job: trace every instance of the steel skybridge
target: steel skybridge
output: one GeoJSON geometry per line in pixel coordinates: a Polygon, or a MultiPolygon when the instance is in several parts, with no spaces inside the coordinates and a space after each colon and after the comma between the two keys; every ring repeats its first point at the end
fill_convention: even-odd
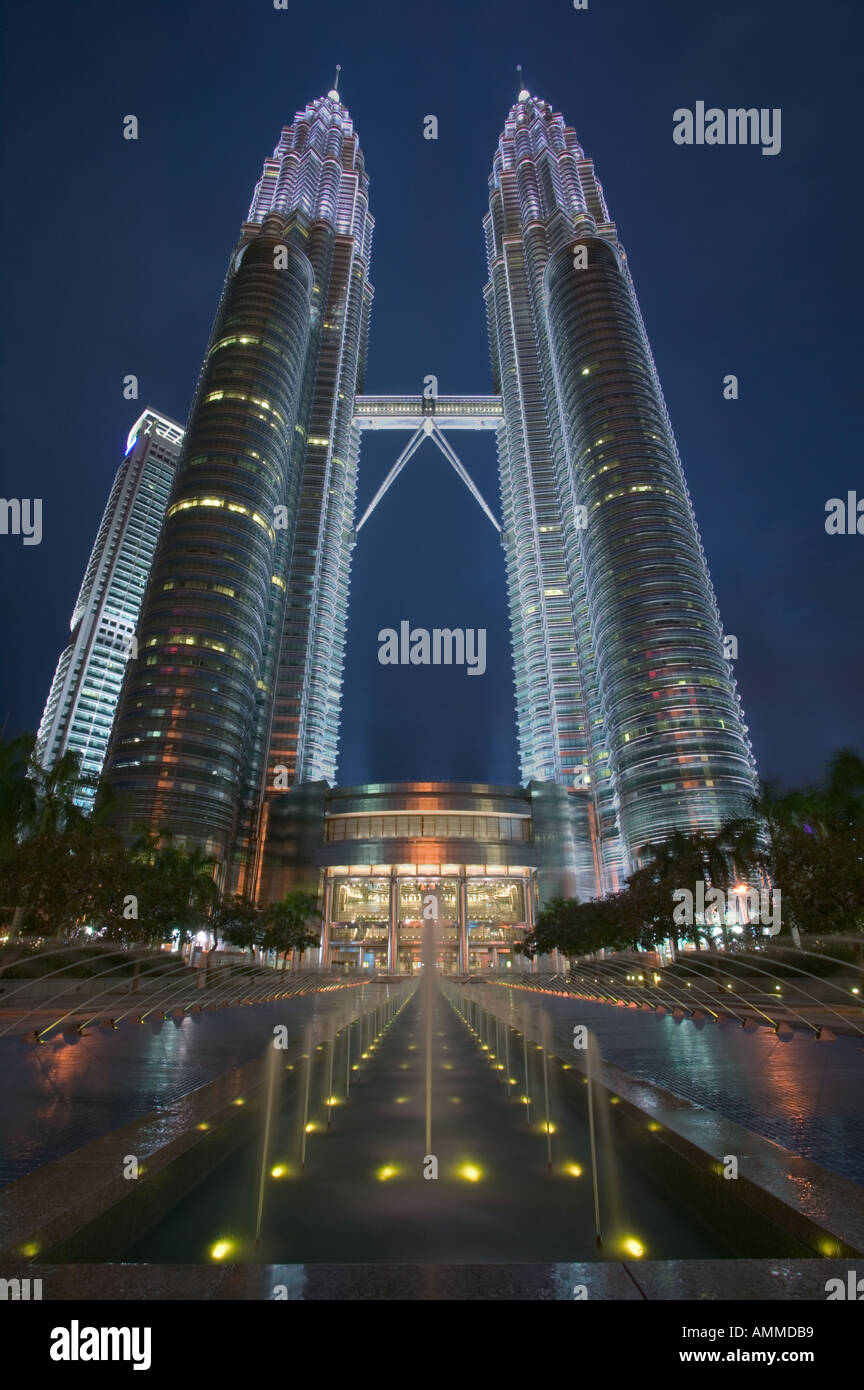
{"type": "Polygon", "coordinates": [[[497,531],[501,534],[501,526],[467,472],[444,431],[459,429],[468,430],[497,430],[503,423],[503,406],[500,396],[441,396],[430,398],[419,396],[355,396],[353,424],[361,430],[389,429],[411,431],[411,437],[354,529],[356,535],[425,438],[430,438],[439,448],[497,531]]]}

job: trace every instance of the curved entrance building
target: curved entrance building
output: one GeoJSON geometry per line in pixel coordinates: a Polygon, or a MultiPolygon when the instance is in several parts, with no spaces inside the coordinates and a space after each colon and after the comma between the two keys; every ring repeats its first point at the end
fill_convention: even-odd
{"type": "Polygon", "coordinates": [[[525,788],[474,783],[412,782],[329,788],[324,782],[291,789],[271,821],[269,851],[262,866],[262,894],[273,898],[293,887],[319,892],[323,908],[320,963],[360,969],[411,973],[420,967],[422,933],[429,920],[436,923],[440,968],[448,973],[531,967],[515,948],[533,925],[538,905],[552,897],[573,895],[578,880],[576,802],[562,787],[536,783],[525,788]]]}

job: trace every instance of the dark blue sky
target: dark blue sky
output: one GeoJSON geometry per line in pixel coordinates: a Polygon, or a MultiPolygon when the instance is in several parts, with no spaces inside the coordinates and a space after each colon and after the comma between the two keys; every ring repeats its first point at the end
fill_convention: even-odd
{"type": "MultiPolygon", "coordinates": [[[[264,159],[297,109],[330,87],[336,62],[372,178],[374,304],[366,391],[412,393],[433,372],[442,392],[487,392],[491,385],[482,295],[485,261],[481,225],[493,152],[523,64],[526,84],[565,115],[595,163],[629,257],[728,633],[739,637],[738,680],[761,774],[797,782],[815,777],[834,747],[862,743],[862,588],[864,536],[826,536],[825,500],[864,488],[857,403],[860,398],[860,115],[856,103],[861,27],[858,1],[762,0],[703,7],[690,0],[594,0],[580,13],[566,0],[312,5],[187,0],[162,6],[13,1],[4,38],[3,495],[44,499],[44,540],[37,548],[0,536],[3,668],[0,715],[8,733],[37,725],[102,508],[137,408],[121,396],[124,374],[139,375],[141,400],[184,422],[228,259],[264,159]],[[782,153],[771,158],[750,147],[677,147],[672,139],[674,109],[706,105],[782,108],[782,153]],[[122,117],[139,116],[140,140],[122,140],[122,117]],[[740,400],[723,401],[724,374],[738,374],[740,400]],[[438,142],[422,139],[424,115],[438,115],[438,142]]],[[[361,534],[354,556],[340,782],[413,778],[518,780],[502,549],[492,528],[432,445],[426,443],[361,534]],[[376,632],[405,618],[420,626],[486,627],[489,665],[482,679],[454,669],[380,667],[376,632]]],[[[500,512],[492,437],[452,436],[495,514],[500,512]]],[[[369,441],[362,458],[359,505],[363,509],[406,438],[390,433],[369,441]]]]}

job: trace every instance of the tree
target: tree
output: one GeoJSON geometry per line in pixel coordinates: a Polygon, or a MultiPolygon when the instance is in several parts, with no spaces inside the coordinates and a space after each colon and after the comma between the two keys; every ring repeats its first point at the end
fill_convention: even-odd
{"type": "MultiPolygon", "coordinates": [[[[534,929],[516,948],[531,959],[536,954],[547,954],[556,948],[571,958],[593,954],[602,949],[619,950],[636,945],[648,946],[654,944],[657,937],[646,922],[637,895],[625,891],[582,903],[577,899],[556,898],[549,900],[537,917],[534,929]]],[[[668,922],[664,920],[661,938],[669,933],[668,922]]]]}
{"type": "Polygon", "coordinates": [[[288,951],[293,951],[296,955],[311,947],[319,944],[320,934],[310,929],[309,924],[311,919],[321,920],[322,915],[318,907],[318,895],[296,890],[289,893],[279,902],[270,905],[264,912],[265,926],[264,947],[284,955],[287,960],[288,951]]]}
{"type": "Polygon", "coordinates": [[[841,749],[833,756],[819,786],[783,792],[772,783],[762,784],[753,803],[751,819],[738,824],[739,834],[762,845],[756,866],[782,896],[782,925],[794,932],[829,933],[861,930],[864,925],[864,761],[851,749],[841,749]]]}
{"type": "MultiPolygon", "coordinates": [[[[49,770],[41,766],[35,755],[36,740],[33,734],[23,734],[3,745],[0,751],[0,863],[5,871],[0,882],[0,906],[12,911],[9,935],[14,936],[25,923],[28,903],[39,880],[33,878],[34,865],[17,864],[23,846],[36,838],[52,843],[64,831],[79,829],[86,817],[75,801],[75,793],[80,789],[80,765],[78,755],[66,750],[49,770]]],[[[60,865],[49,866],[48,874],[56,873],[60,865]]],[[[38,852],[27,855],[28,860],[40,857],[38,852]]]]}
{"type": "Polygon", "coordinates": [[[29,816],[23,827],[24,835],[48,835],[78,828],[88,818],[75,798],[82,790],[79,755],[67,748],[49,768],[42,767],[34,755],[27,774],[35,789],[29,816]]]}
{"type": "Polygon", "coordinates": [[[823,787],[822,797],[826,819],[833,827],[864,827],[864,760],[853,749],[841,748],[830,759],[823,787]]]}
{"type": "Polygon", "coordinates": [[[28,733],[0,743],[0,862],[8,858],[14,851],[21,837],[24,827],[32,822],[35,803],[35,785],[27,775],[31,761],[36,738],[28,733]]]}
{"type": "Polygon", "coordinates": [[[251,949],[254,959],[256,950],[262,946],[266,924],[263,911],[240,895],[233,897],[220,899],[211,912],[209,922],[209,926],[217,940],[221,938],[242,949],[251,949]]]}
{"type": "Polygon", "coordinates": [[[631,874],[623,891],[610,896],[619,925],[619,938],[627,948],[654,949],[657,945],[676,933],[672,916],[674,905],[670,881],[656,873],[651,865],[647,865],[631,874]]]}
{"type": "MultiPolygon", "coordinates": [[[[670,936],[678,953],[680,934],[673,916],[676,902],[675,893],[685,889],[695,894],[698,882],[713,883],[712,870],[723,878],[726,871],[725,861],[720,846],[709,837],[700,834],[677,831],[663,841],[642,846],[639,853],[642,863],[627,880],[628,908],[641,917],[647,932],[656,943],[670,936]]],[[[711,936],[705,924],[694,922],[688,926],[686,935],[693,940],[711,936]]]]}
{"type": "Polygon", "coordinates": [[[165,941],[177,930],[183,939],[208,926],[208,913],[218,902],[218,888],[213,877],[215,865],[195,848],[187,850],[175,844],[170,831],[164,828],[160,831],[146,828],[132,849],[130,879],[124,890],[135,897],[138,916],[138,937],[153,943],[165,941]]]}
{"type": "Polygon", "coordinates": [[[577,898],[567,899],[557,897],[549,900],[535,918],[533,931],[516,944],[515,950],[531,959],[537,954],[548,954],[557,949],[569,955],[581,954],[597,948],[585,939],[585,927],[579,924],[583,922],[579,909],[585,906],[577,898]]]}
{"type": "Polygon", "coordinates": [[[62,832],[51,830],[26,838],[0,865],[0,901],[16,904],[15,926],[29,935],[70,935],[86,923],[115,937],[135,936],[134,924],[123,919],[123,890],[135,873],[128,850],[110,829],[85,823],[62,832]]]}

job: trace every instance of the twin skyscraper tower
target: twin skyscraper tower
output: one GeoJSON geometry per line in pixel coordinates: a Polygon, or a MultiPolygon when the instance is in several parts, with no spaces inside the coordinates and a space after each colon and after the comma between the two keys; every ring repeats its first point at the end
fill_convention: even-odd
{"type": "Polygon", "coordinates": [[[270,897],[282,891],[269,841],[287,833],[284,804],[303,799],[303,788],[335,783],[360,441],[369,424],[430,425],[436,432],[479,424],[497,437],[521,768],[525,786],[551,795],[572,889],[587,897],[620,887],[644,845],[680,830],[711,830],[746,807],[755,785],[755,769],[698,531],[628,266],[591,161],[560,114],[524,89],[508,114],[489,181],[487,305],[494,395],[483,397],[362,397],[373,289],[369,278],[373,224],[364,158],[349,113],[335,89],[297,114],[265,164],[231,260],[188,421],[117,710],[104,772],[117,794],[124,830],[149,822],[217,860],[225,889],[270,897]]]}

